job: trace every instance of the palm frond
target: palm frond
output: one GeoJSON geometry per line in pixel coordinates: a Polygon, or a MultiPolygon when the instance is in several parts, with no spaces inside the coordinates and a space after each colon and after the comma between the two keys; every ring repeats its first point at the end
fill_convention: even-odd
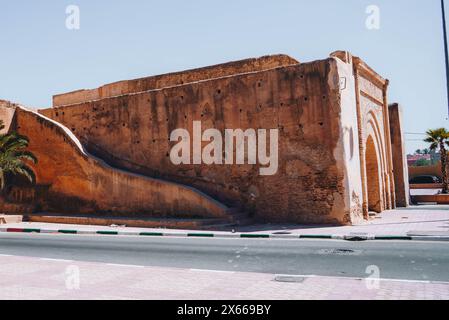
{"type": "Polygon", "coordinates": [[[435,142],[433,143],[429,146],[430,150],[437,150],[438,148],[438,144],[439,143],[435,142]]]}
{"type": "Polygon", "coordinates": [[[38,160],[32,152],[26,150],[29,144],[29,139],[25,136],[19,134],[15,132],[11,133],[0,135],[0,189],[3,189],[5,185],[6,174],[8,173],[16,175],[21,175],[27,178],[31,183],[35,183],[36,179],[34,171],[26,163],[30,163],[36,164],[38,160]]]}
{"type": "Polygon", "coordinates": [[[11,133],[11,134],[4,135],[0,140],[0,150],[15,149],[17,150],[20,149],[28,147],[29,143],[29,139],[23,136],[19,135],[15,133],[11,133]]]}
{"type": "Polygon", "coordinates": [[[34,171],[31,168],[24,164],[22,164],[22,166],[15,167],[13,171],[10,172],[17,175],[18,174],[23,176],[27,178],[31,183],[35,183],[36,179],[34,171]]]}
{"type": "Polygon", "coordinates": [[[37,158],[32,152],[28,151],[18,151],[14,153],[14,157],[22,160],[27,160],[35,164],[39,163],[37,158]]]}
{"type": "Polygon", "coordinates": [[[426,137],[423,141],[430,144],[430,150],[436,150],[442,144],[446,143],[449,139],[449,131],[448,131],[444,128],[438,128],[436,129],[432,129],[427,131],[426,133],[426,137]]]}

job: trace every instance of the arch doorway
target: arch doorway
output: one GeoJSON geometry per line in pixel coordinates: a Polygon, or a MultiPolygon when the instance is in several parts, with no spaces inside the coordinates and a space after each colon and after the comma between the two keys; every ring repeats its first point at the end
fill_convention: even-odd
{"type": "Polygon", "coordinates": [[[368,201],[368,210],[379,213],[382,212],[382,205],[380,187],[380,183],[379,160],[374,141],[372,137],[373,136],[369,136],[366,143],[366,152],[365,156],[367,185],[368,201]]]}

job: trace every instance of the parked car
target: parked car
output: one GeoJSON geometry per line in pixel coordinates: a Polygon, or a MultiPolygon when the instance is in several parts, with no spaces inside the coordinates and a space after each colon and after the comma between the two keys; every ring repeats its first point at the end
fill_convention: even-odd
{"type": "Polygon", "coordinates": [[[409,180],[410,184],[428,184],[441,183],[442,181],[439,177],[431,175],[419,175],[421,176],[417,176],[409,180]]]}

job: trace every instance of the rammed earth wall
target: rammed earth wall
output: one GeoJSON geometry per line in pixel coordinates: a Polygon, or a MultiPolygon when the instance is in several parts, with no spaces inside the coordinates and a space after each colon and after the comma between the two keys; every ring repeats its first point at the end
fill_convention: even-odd
{"type": "Polygon", "coordinates": [[[76,137],[66,128],[57,123],[34,112],[15,106],[15,114],[14,123],[16,130],[30,139],[29,150],[35,154],[39,161],[35,169],[38,185],[26,203],[35,205],[34,210],[61,213],[90,214],[113,214],[118,213],[129,216],[138,215],[182,217],[226,217],[228,209],[224,206],[202,193],[192,188],[150,178],[112,168],[101,160],[86,153],[76,137]]]}
{"type": "Polygon", "coordinates": [[[190,83],[45,110],[41,112],[51,118],[64,124],[78,136],[90,152],[114,165],[128,170],[193,186],[230,206],[241,206],[258,217],[273,221],[312,222],[350,222],[349,210],[345,208],[344,167],[338,167],[334,153],[341,135],[340,120],[339,80],[336,59],[331,58],[325,60],[285,66],[190,83]],[[173,165],[168,154],[174,143],[169,141],[170,132],[178,128],[187,128],[192,135],[192,121],[201,121],[203,129],[216,128],[223,132],[227,129],[279,129],[279,170],[275,176],[260,176],[258,165],[173,165]]]}

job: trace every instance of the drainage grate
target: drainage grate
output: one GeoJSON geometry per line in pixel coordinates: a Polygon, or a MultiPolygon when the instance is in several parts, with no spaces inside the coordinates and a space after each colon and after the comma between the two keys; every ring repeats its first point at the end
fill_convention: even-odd
{"type": "Polygon", "coordinates": [[[293,234],[291,232],[281,231],[279,232],[275,232],[272,234],[277,235],[288,235],[293,234]]]}
{"type": "Polygon", "coordinates": [[[353,255],[360,255],[362,252],[362,250],[343,249],[322,249],[318,251],[317,254],[326,255],[340,255],[344,256],[353,255]]]}

